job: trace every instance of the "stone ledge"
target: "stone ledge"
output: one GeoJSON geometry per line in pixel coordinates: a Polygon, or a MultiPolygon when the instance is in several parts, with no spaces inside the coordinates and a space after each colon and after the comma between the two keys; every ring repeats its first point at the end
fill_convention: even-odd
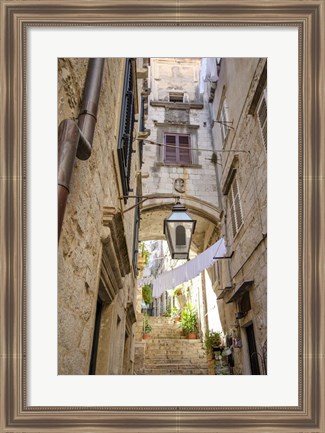
{"type": "Polygon", "coordinates": [[[204,106],[203,103],[178,103],[170,102],[156,101],[152,101],[151,100],[150,105],[154,107],[162,107],[172,109],[184,110],[195,109],[203,109],[204,106]]]}
{"type": "Polygon", "coordinates": [[[159,127],[167,127],[172,126],[183,127],[187,129],[199,129],[200,127],[200,125],[191,124],[187,123],[173,122],[154,122],[154,126],[159,127]]]}
{"type": "Polygon", "coordinates": [[[156,165],[154,166],[159,167],[165,167],[163,166],[170,167],[180,168],[184,167],[197,169],[201,169],[202,167],[202,165],[200,164],[184,164],[166,163],[158,162],[154,164],[156,165]]]}

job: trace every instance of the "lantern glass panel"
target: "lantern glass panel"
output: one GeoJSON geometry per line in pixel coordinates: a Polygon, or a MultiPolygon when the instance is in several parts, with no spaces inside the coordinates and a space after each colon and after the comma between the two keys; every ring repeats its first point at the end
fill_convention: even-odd
{"type": "Polygon", "coordinates": [[[165,232],[169,248],[173,259],[187,259],[188,257],[190,246],[192,234],[194,230],[195,222],[190,217],[188,221],[181,221],[165,220],[165,232]]]}

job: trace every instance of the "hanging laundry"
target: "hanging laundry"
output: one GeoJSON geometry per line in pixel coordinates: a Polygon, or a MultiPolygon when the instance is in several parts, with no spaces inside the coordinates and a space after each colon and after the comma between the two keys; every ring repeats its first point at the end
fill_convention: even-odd
{"type": "Polygon", "coordinates": [[[157,278],[152,281],[153,287],[153,298],[159,298],[163,292],[176,287],[184,282],[189,280],[197,276],[203,271],[211,266],[218,258],[223,257],[226,253],[226,246],[223,238],[221,238],[213,245],[193,259],[182,265],[172,270],[159,275],[157,278]]]}
{"type": "Polygon", "coordinates": [[[209,81],[211,82],[215,82],[218,80],[217,59],[213,57],[209,57],[211,58],[202,58],[201,60],[201,64],[199,82],[199,90],[200,94],[204,93],[204,90],[205,82],[209,81]]]}

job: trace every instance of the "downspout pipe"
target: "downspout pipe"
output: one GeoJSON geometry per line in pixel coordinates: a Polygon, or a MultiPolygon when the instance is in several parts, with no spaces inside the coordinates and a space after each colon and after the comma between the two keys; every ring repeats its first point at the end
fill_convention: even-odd
{"type": "Polygon", "coordinates": [[[100,58],[93,58],[89,60],[82,102],[78,121],[78,125],[74,120],[68,119],[62,121],[59,126],[58,137],[58,240],[60,236],[70,185],[76,155],[80,160],[87,160],[91,155],[94,133],[97,120],[97,115],[102,82],[103,71],[104,67],[104,59],[100,58]]]}
{"type": "Polygon", "coordinates": [[[82,101],[78,121],[78,125],[84,137],[80,141],[77,151],[77,158],[83,160],[87,160],[91,154],[94,133],[97,120],[97,115],[102,82],[104,63],[104,58],[93,58],[89,60],[88,68],[82,101]]]}

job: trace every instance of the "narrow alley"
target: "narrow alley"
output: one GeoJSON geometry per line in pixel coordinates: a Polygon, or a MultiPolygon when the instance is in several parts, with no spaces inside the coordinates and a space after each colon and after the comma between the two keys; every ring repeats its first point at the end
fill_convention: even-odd
{"type": "Polygon", "coordinates": [[[58,375],[266,375],[267,369],[267,59],[261,58],[61,58],[58,65],[58,375]]]}

